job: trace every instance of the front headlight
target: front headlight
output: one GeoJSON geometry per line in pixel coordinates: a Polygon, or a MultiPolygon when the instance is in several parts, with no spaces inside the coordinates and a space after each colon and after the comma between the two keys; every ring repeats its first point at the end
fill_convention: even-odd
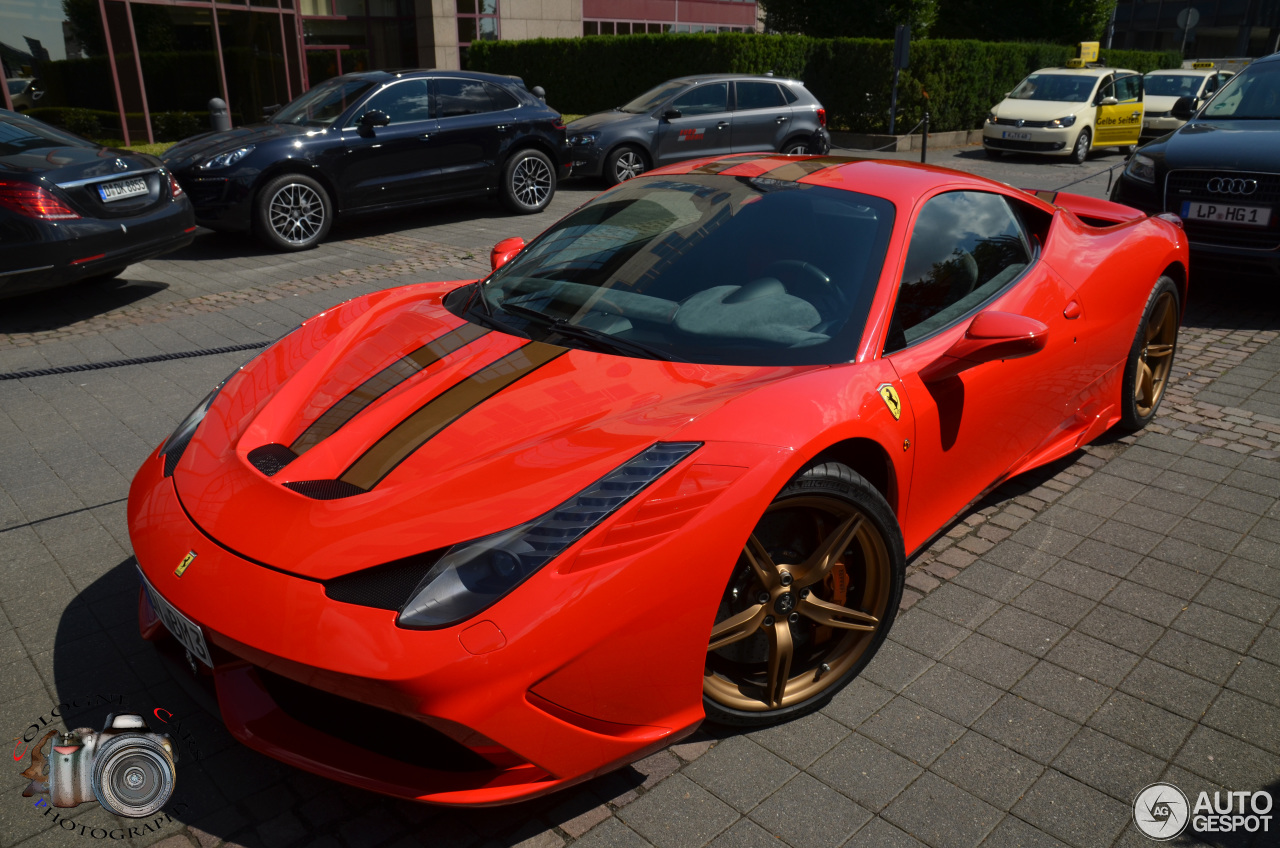
{"type": "Polygon", "coordinates": [[[989,111],[986,121],[989,123],[995,123],[997,119],[996,111],[992,110],[994,111],[989,111]]]}
{"type": "Polygon", "coordinates": [[[1156,175],[1154,159],[1141,154],[1135,154],[1129,160],[1124,172],[1128,176],[1137,181],[1149,184],[1154,184],[1156,175]]]}
{"type": "Polygon", "coordinates": [[[523,525],[449,548],[421,581],[397,617],[397,626],[413,629],[433,629],[449,626],[470,618],[496,602],[553,559],[557,557],[632,498],[700,447],[700,442],[657,443],[557,507],[523,525]]]}
{"type": "Polygon", "coordinates": [[[1073,126],[1076,121],[1076,115],[1070,115],[1065,117],[1053,120],[1049,122],[1049,128],[1067,128],[1073,126]]]}
{"type": "Polygon", "coordinates": [[[203,170],[220,169],[228,167],[237,163],[254,150],[255,145],[248,145],[237,149],[216,155],[199,166],[203,170]]]}
{"type": "Polygon", "coordinates": [[[597,142],[600,136],[600,132],[580,132],[570,136],[569,141],[572,145],[579,146],[592,146],[597,142]]]}

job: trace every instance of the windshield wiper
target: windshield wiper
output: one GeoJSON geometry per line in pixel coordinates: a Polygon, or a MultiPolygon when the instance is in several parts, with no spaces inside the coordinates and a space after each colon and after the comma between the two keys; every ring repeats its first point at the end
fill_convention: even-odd
{"type": "Polygon", "coordinates": [[[519,304],[503,303],[497,307],[506,312],[524,317],[549,328],[562,336],[573,338],[593,344],[609,352],[636,355],[666,361],[683,361],[667,352],[642,342],[617,337],[605,332],[580,325],[573,324],[562,318],[551,317],[537,310],[519,304]]]}

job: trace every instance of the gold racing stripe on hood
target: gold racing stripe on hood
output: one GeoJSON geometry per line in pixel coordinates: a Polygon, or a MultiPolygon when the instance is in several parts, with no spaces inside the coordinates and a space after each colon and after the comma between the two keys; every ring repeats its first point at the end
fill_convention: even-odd
{"type": "Polygon", "coordinates": [[[415,350],[383,369],[351,391],[314,421],[289,447],[296,454],[302,454],[333,434],[358,414],[401,383],[443,358],[487,334],[490,330],[475,324],[468,323],[415,350]]]}
{"type": "Polygon", "coordinates": [[[796,181],[824,169],[838,165],[848,164],[848,160],[836,157],[820,157],[796,161],[789,161],[760,175],[760,177],[779,180],[796,181]]]}
{"type": "Polygon", "coordinates": [[[399,464],[434,436],[466,413],[532,372],[566,352],[565,348],[534,341],[525,345],[449,388],[412,414],[380,439],[341,475],[340,480],[366,490],[370,490],[399,464]]]}

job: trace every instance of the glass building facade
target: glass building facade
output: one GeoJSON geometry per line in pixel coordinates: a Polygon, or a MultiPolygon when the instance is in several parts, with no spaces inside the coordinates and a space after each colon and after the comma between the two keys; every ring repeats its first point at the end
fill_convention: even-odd
{"type": "Polygon", "coordinates": [[[1157,50],[1181,50],[1185,59],[1203,59],[1259,57],[1280,50],[1280,0],[1119,0],[1115,12],[1112,47],[1126,49],[1157,50]]]}

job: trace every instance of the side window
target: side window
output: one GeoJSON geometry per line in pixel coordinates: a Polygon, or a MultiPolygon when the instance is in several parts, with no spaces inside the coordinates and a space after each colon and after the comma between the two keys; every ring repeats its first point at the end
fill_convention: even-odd
{"type": "Polygon", "coordinates": [[[1118,79],[1116,85],[1117,92],[1116,97],[1122,103],[1136,102],[1141,97],[1141,85],[1142,77],[1139,75],[1129,75],[1118,79]]]}
{"type": "Polygon", "coordinates": [[[375,110],[384,112],[389,116],[391,125],[431,119],[429,88],[428,81],[424,79],[411,79],[394,83],[375,94],[358,111],[353,123],[357,122],[361,114],[375,110]]]}
{"type": "Polygon", "coordinates": [[[782,84],[780,87],[785,99],[788,104],[792,104],[798,101],[799,97],[790,85],[782,84]]]}
{"type": "Polygon", "coordinates": [[[1093,103],[1098,106],[1104,98],[1115,96],[1115,85],[1113,76],[1107,76],[1099,86],[1094,98],[1093,103]]]}
{"type": "Polygon", "coordinates": [[[1033,254],[1022,224],[1004,197],[986,192],[962,191],[942,194],[928,200],[915,221],[885,349],[886,354],[908,346],[946,326],[999,293],[1024,271],[1033,254]]]}
{"type": "Polygon", "coordinates": [[[485,89],[495,109],[500,110],[514,109],[520,106],[519,100],[513,95],[498,85],[486,82],[485,89]]]}
{"type": "Polygon", "coordinates": [[[486,83],[476,80],[457,78],[436,78],[437,100],[440,119],[495,111],[486,89],[486,83]]]}
{"type": "Polygon", "coordinates": [[[777,84],[768,82],[750,82],[740,81],[735,83],[737,110],[764,109],[770,109],[784,106],[785,102],[777,84]]]}
{"type": "Polygon", "coordinates": [[[728,83],[716,83],[697,86],[676,98],[671,105],[685,116],[695,116],[727,111],[728,93],[728,83]]]}

